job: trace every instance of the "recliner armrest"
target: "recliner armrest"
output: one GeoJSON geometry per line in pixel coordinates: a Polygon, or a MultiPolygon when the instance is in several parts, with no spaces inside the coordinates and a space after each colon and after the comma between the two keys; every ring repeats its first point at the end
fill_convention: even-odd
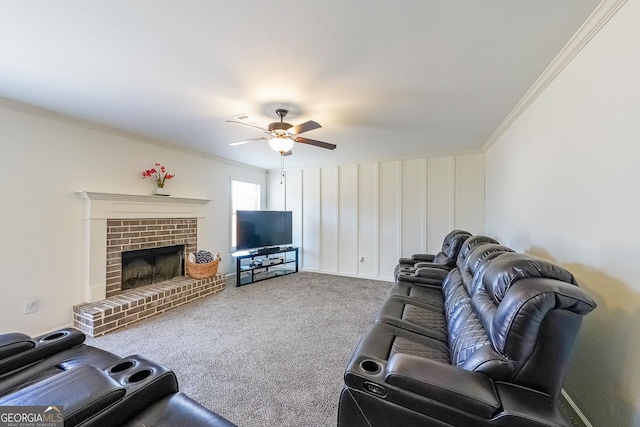
{"type": "Polygon", "coordinates": [[[20,333],[8,333],[0,335],[0,359],[3,359],[33,348],[35,344],[28,335],[20,333]]]}
{"type": "Polygon", "coordinates": [[[415,261],[422,262],[432,262],[435,256],[434,254],[414,254],[410,257],[415,261]]]}
{"type": "Polygon", "coordinates": [[[501,403],[492,380],[488,377],[482,374],[466,370],[432,360],[406,354],[396,353],[390,359],[386,367],[385,379],[387,383],[478,416],[485,418],[489,418],[496,414],[501,407],[501,403]]]}
{"type": "Polygon", "coordinates": [[[424,267],[420,268],[417,268],[414,273],[415,277],[434,279],[439,280],[441,283],[449,273],[449,271],[441,268],[424,267]]]}
{"type": "Polygon", "coordinates": [[[16,392],[0,398],[0,406],[59,406],[63,412],[65,426],[75,426],[86,420],[94,414],[103,410],[125,396],[125,388],[102,371],[94,366],[90,365],[85,365],[38,382],[16,392]]]}
{"type": "Polygon", "coordinates": [[[444,264],[435,263],[431,262],[417,262],[413,267],[417,269],[420,268],[434,268],[441,269],[448,272],[450,269],[450,267],[444,264]]]}
{"type": "Polygon", "coordinates": [[[139,413],[165,397],[178,392],[178,385],[175,373],[167,368],[139,355],[133,355],[122,359],[103,370],[126,389],[126,395],[110,407],[88,419],[87,426],[102,426],[123,425],[139,413]]]}
{"type": "Polygon", "coordinates": [[[405,266],[413,266],[417,261],[412,258],[401,257],[398,261],[399,264],[405,266]]]}
{"type": "Polygon", "coordinates": [[[444,279],[449,272],[449,271],[436,268],[423,268],[412,271],[400,271],[396,277],[397,281],[431,286],[432,287],[441,288],[444,279]]]}
{"type": "Polygon", "coordinates": [[[0,357],[0,375],[28,365],[62,351],[83,343],[85,339],[85,335],[79,330],[72,328],[65,328],[33,338],[29,338],[23,334],[6,334],[11,336],[5,339],[9,342],[13,341],[17,345],[7,348],[4,357],[0,357]]]}

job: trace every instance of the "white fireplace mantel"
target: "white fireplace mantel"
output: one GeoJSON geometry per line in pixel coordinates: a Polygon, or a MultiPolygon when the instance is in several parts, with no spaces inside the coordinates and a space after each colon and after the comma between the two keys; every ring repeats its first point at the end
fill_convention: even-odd
{"type": "Polygon", "coordinates": [[[85,208],[84,212],[85,226],[84,285],[85,302],[94,302],[106,298],[106,284],[107,256],[106,249],[107,219],[129,219],[196,218],[198,223],[197,229],[198,241],[204,236],[205,228],[201,219],[205,217],[205,205],[212,200],[205,199],[183,198],[168,196],[154,196],[121,194],[80,191],[76,193],[85,198],[85,208]]]}
{"type": "Polygon", "coordinates": [[[191,218],[204,216],[204,206],[212,200],[205,199],[183,198],[169,196],[154,196],[121,194],[81,191],[77,193],[86,199],[84,219],[107,219],[130,218],[165,218],[178,216],[191,218]]]}

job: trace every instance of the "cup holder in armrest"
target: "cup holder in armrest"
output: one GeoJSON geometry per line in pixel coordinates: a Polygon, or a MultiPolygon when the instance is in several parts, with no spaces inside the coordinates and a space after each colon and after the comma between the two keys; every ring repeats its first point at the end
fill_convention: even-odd
{"type": "Polygon", "coordinates": [[[105,372],[128,389],[128,392],[132,391],[131,387],[136,388],[145,387],[150,383],[157,381],[164,376],[173,378],[170,382],[175,380],[175,375],[170,370],[159,365],[139,355],[134,355],[122,359],[110,367],[105,368],[105,372]]]}
{"type": "Polygon", "coordinates": [[[371,360],[366,359],[368,360],[364,360],[359,364],[359,368],[363,371],[370,374],[376,374],[380,372],[381,370],[381,366],[378,362],[371,360]]]}
{"type": "Polygon", "coordinates": [[[48,342],[60,339],[68,336],[70,332],[66,331],[60,331],[47,335],[43,337],[38,341],[42,342],[48,342]]]}
{"type": "Polygon", "coordinates": [[[152,375],[153,371],[150,369],[143,369],[145,370],[138,371],[128,377],[126,381],[129,383],[137,383],[146,379],[152,375]]]}
{"type": "Polygon", "coordinates": [[[178,384],[174,372],[140,355],[132,355],[118,361],[103,370],[110,377],[122,386],[125,391],[125,396],[100,414],[95,415],[87,425],[97,426],[124,425],[126,421],[131,419],[137,414],[167,396],[178,392],[178,384]]]}
{"type": "Polygon", "coordinates": [[[121,362],[109,369],[109,373],[119,373],[127,370],[131,368],[137,364],[134,361],[128,360],[127,361],[121,362]]]}

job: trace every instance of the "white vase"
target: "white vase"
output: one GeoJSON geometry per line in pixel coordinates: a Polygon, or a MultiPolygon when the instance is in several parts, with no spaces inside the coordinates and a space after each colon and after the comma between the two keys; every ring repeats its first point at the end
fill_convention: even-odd
{"type": "Polygon", "coordinates": [[[163,187],[157,187],[156,185],[155,189],[155,193],[153,194],[161,195],[165,195],[165,188],[163,187]]]}

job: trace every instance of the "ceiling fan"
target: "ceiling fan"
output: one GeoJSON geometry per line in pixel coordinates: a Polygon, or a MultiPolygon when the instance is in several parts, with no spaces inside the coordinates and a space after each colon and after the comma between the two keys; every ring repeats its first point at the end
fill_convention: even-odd
{"type": "Polygon", "coordinates": [[[246,114],[241,114],[233,117],[234,120],[228,120],[228,122],[240,124],[259,129],[269,135],[261,137],[249,139],[230,143],[231,146],[239,145],[254,141],[263,140],[268,140],[271,148],[283,155],[290,155],[292,148],[296,142],[315,146],[331,150],[335,149],[336,145],[325,142],[297,136],[302,133],[322,127],[316,121],[308,121],[295,126],[285,122],[284,119],[289,111],[286,109],[276,109],[276,113],[280,118],[280,122],[274,122],[269,124],[267,128],[262,127],[259,123],[246,114]]]}

